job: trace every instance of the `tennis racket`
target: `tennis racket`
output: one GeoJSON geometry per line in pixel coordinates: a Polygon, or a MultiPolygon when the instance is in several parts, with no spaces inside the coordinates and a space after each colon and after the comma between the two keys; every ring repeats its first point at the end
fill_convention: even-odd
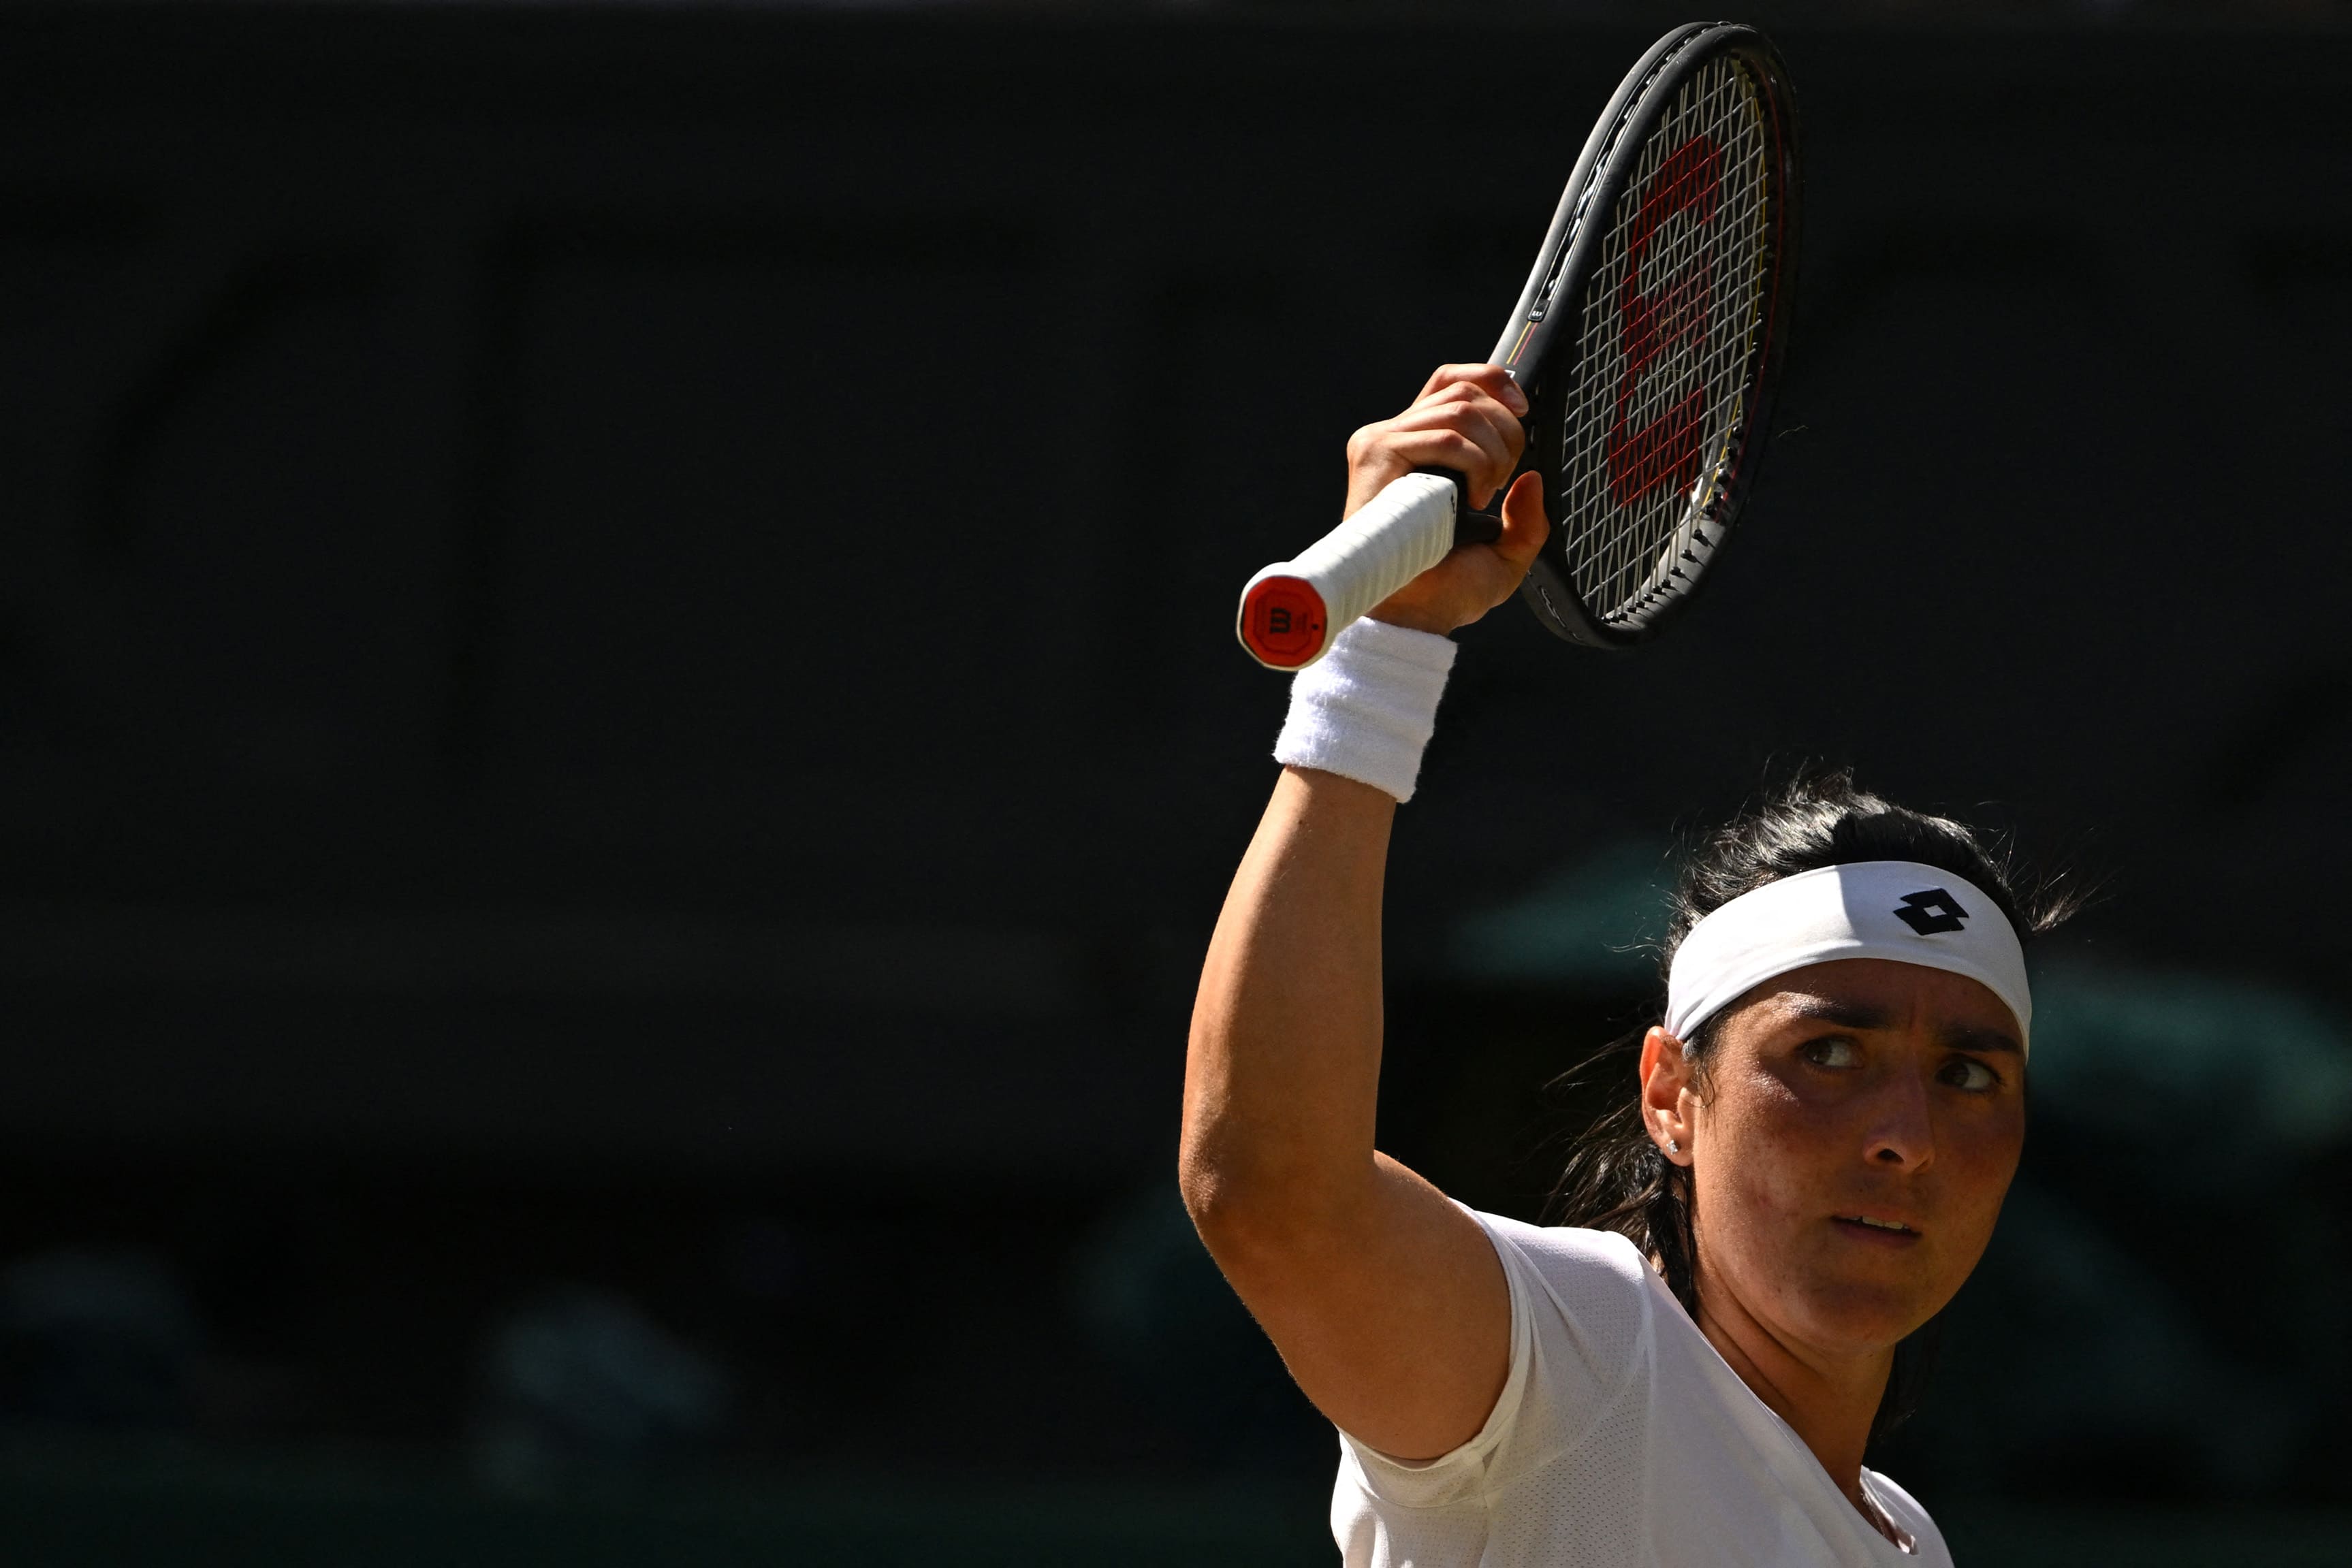
{"type": "MultiPolygon", "coordinates": [[[[1685,24],[1654,44],[1623,80],[1582,150],[1526,286],[1490,361],[1507,369],[1529,401],[1522,468],[1540,474],[1553,531],[1522,586],[1522,597],[1549,631],[1580,645],[1619,649],[1654,634],[1688,599],[1720,550],[1756,479],[1793,300],[1800,199],[1794,94],[1770,40],[1746,25],[1685,24]]],[[[1400,478],[1297,559],[1265,567],[1245,585],[1237,618],[1239,640],[1262,664],[1288,671],[1315,663],[1339,631],[1461,545],[1497,538],[1500,517],[1473,510],[1462,475],[1432,469],[1400,478]]]]}

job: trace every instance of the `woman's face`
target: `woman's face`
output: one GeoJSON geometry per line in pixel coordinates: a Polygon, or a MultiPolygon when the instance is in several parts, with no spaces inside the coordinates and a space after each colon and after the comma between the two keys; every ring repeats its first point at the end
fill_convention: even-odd
{"type": "MultiPolygon", "coordinates": [[[[1678,1137],[1692,1169],[1702,1294],[1728,1287],[1746,1312],[1779,1333],[1833,1354],[1889,1348],[1946,1306],[1982,1255],[2021,1155],[2025,1126],[2024,1071],[2017,1026],[2006,1006],[1977,980],[1886,959],[1847,959],[1801,968],[1760,986],[1726,1013],[1702,1074],[1672,1093],[1653,1070],[1648,1097],[1654,1126],[1669,1102],[1686,1130],[1678,1137]]],[[[1671,1077],[1679,1051],[1658,1030],[1655,1063],[1671,1077]]]]}

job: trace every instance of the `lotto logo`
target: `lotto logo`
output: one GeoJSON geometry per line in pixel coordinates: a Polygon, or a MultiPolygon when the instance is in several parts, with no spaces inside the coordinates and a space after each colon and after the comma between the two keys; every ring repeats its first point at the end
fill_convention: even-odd
{"type": "Polygon", "coordinates": [[[1969,914],[1946,889],[1937,888],[1907,894],[1892,913],[1918,935],[1926,936],[1963,930],[1969,914]]]}

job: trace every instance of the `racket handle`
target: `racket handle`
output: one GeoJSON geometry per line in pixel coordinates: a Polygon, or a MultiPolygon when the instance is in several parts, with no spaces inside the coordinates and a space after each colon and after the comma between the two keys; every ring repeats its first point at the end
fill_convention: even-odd
{"type": "Polygon", "coordinates": [[[1500,538],[1503,527],[1500,510],[1509,482],[1495,492],[1488,504],[1492,510],[1481,512],[1473,507],[1466,476],[1455,469],[1439,466],[1425,466],[1412,472],[1447,479],[1456,491],[1454,544],[1492,543],[1500,538]]]}
{"type": "Polygon", "coordinates": [[[1393,481],[1370,502],[1295,559],[1271,564],[1253,576],[1243,591],[1236,622],[1237,636],[1252,656],[1267,668],[1296,671],[1318,661],[1340,631],[1440,560],[1454,547],[1459,489],[1454,479],[1436,473],[1413,473],[1393,481]]]}

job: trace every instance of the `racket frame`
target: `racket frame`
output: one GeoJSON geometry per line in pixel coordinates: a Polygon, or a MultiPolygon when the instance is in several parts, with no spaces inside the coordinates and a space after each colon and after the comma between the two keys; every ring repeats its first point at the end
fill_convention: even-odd
{"type": "Polygon", "coordinates": [[[1686,551],[1688,585],[1666,594],[1630,624],[1611,624],[1591,612],[1575,590],[1565,555],[1565,532],[1557,525],[1521,587],[1521,596],[1546,628],[1572,643],[1616,651],[1643,641],[1685,607],[1743,508],[1763,456],[1771,398],[1781,367],[1794,299],[1801,201],[1795,99],[1786,68],[1768,37],[1737,23],[1694,23],[1665,34],[1629,71],[1589,138],[1557,207],[1538,258],[1491,360],[1518,380],[1530,402],[1528,446],[1519,467],[1543,473],[1548,498],[1557,476],[1547,468],[1537,445],[1553,428],[1540,415],[1548,388],[1557,388],[1575,366],[1554,357],[1573,351],[1573,338],[1557,338],[1563,319],[1580,319],[1584,296],[1616,212],[1652,133],[1692,74],[1725,53],[1739,56],[1760,82],[1777,168],[1767,222],[1771,270],[1760,360],[1749,379],[1734,454],[1710,501],[1706,526],[1694,529],[1686,551]]]}

